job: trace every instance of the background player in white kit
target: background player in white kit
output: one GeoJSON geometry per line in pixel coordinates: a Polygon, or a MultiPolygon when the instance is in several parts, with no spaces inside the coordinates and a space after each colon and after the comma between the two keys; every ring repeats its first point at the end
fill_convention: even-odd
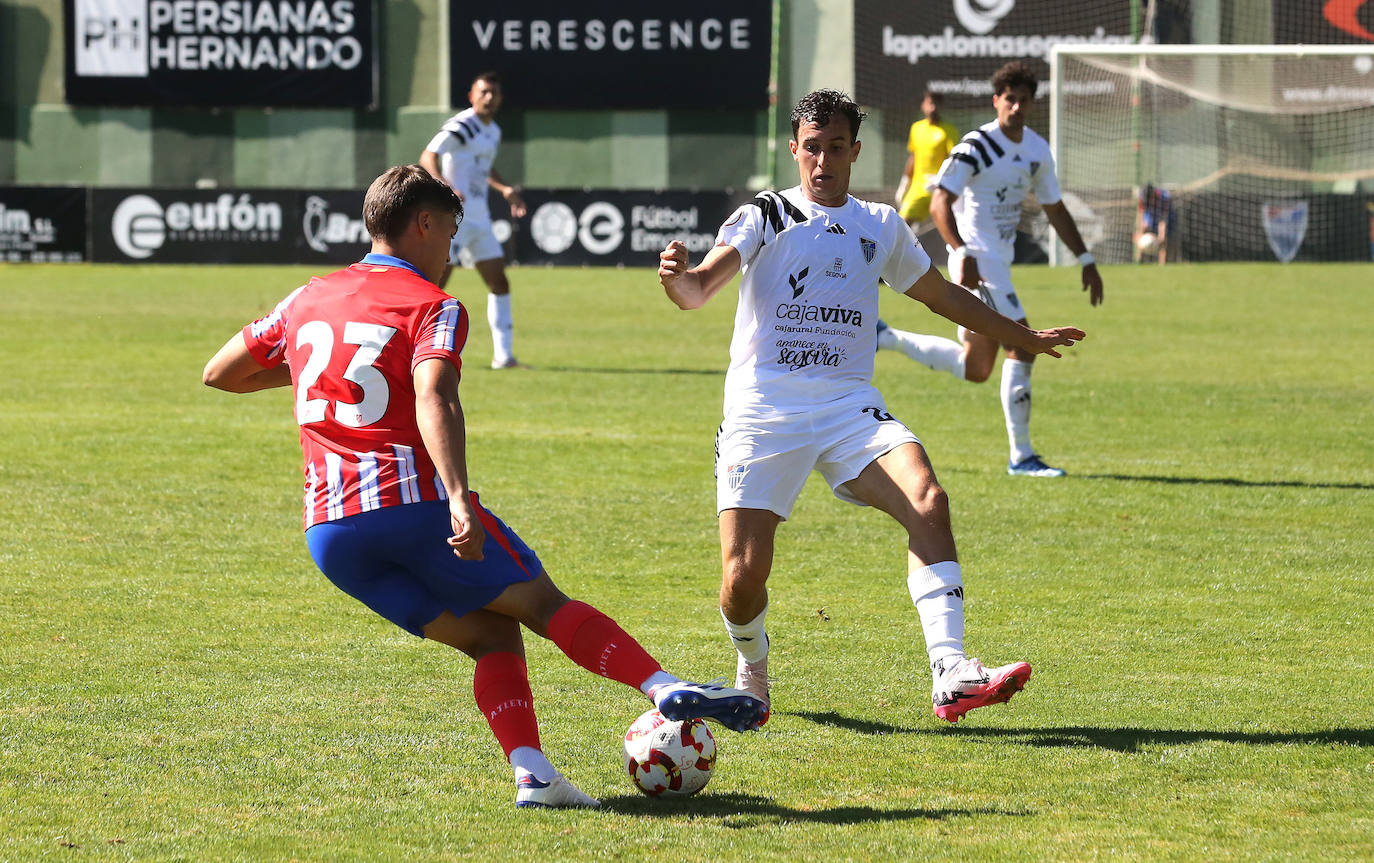
{"type": "Polygon", "coordinates": [[[738,651],[736,686],[768,699],[767,580],[770,572],[777,524],[787,517],[811,469],[819,470],[841,500],[875,507],[894,517],[908,531],[908,586],[921,620],[934,679],[932,702],[936,715],[953,722],[975,707],[1006,701],[1025,684],[1032,670],[1024,661],[988,670],[963,652],[963,587],[945,494],[918,439],[887,411],[881,394],[871,385],[880,279],[941,315],[1032,353],[1049,353],[1084,337],[1074,327],[1035,332],[999,314],[941,276],[893,207],[849,197],[850,168],[861,150],[856,135],[863,115],[845,94],[822,89],[805,96],[793,110],[790,149],[799,167],[800,185],[780,193],[764,192],[734,213],[701,264],[689,270],[686,246],[674,241],[660,255],[659,278],[669,297],[683,310],[701,307],[744,268],[725,389],[724,420],[717,438],[717,496],[723,564],[720,604],[726,627],[738,651]]]}
{"type": "Polygon", "coordinates": [[[504,252],[493,231],[487,199],[488,186],[497,190],[509,204],[512,218],[523,218],[526,209],[518,188],[505,183],[491,167],[501,140],[501,130],[493,119],[502,102],[501,78],[494,72],[483,72],[473,80],[468,96],[471,106],[446,121],[419,158],[419,164],[434,177],[444,180],[463,199],[466,215],[451,244],[449,259],[439,285],[445,288],[453,266],[461,262],[475,267],[488,289],[487,317],[493,340],[492,369],[520,367],[513,353],[513,330],[510,289],[505,270],[504,252]]]}
{"type": "MultiPolygon", "coordinates": [[[[1045,139],[1025,125],[1039,82],[1030,66],[1016,60],[1001,67],[992,79],[997,118],[963,137],[939,170],[930,212],[948,248],[950,277],[976,293],[998,312],[1025,325],[1027,315],[1012,287],[1010,271],[1017,226],[1025,197],[1033,189],[1051,225],[1082,265],[1082,283],[1094,307],[1103,301],[1103,282],[1071,215],[1062,201],[1050,148],[1045,139]]],[[[878,348],[894,349],[931,368],[974,383],[988,380],[995,365],[999,344],[1006,346],[1007,357],[1002,369],[1000,393],[1010,445],[1009,474],[1048,477],[1064,475],[1064,470],[1047,465],[1032,449],[1029,431],[1033,353],[974,328],[960,328],[960,343],[945,338],[902,331],[879,323],[878,348]]]]}

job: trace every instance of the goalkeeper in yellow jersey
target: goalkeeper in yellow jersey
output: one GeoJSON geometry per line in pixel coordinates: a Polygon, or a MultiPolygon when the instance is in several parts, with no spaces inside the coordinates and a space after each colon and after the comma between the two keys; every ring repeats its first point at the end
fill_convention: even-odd
{"type": "Polygon", "coordinates": [[[932,194],[928,184],[932,183],[942,164],[959,140],[958,130],[951,124],[941,121],[939,111],[943,100],[941,95],[926,89],[920,106],[925,118],[913,123],[909,131],[907,147],[909,154],[896,195],[899,213],[918,236],[934,225],[929,218],[932,194]]]}

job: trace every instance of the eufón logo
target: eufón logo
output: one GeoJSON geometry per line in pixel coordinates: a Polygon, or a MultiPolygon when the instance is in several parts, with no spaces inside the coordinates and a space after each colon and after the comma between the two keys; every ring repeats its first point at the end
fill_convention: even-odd
{"type": "Polygon", "coordinates": [[[138,194],[126,198],[116,207],[112,219],[112,233],[114,241],[119,250],[129,257],[139,259],[150,257],[166,241],[166,228],[163,218],[163,207],[150,196],[138,194]]]}

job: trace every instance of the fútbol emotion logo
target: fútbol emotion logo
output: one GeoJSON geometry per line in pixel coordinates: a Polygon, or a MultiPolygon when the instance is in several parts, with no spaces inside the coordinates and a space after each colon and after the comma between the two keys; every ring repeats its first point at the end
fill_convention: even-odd
{"type": "Polygon", "coordinates": [[[556,255],[568,250],[576,238],[585,250],[595,255],[607,255],[618,249],[624,239],[625,218],[619,207],[605,201],[593,201],[578,215],[566,203],[551,200],[537,208],[531,220],[531,234],[537,246],[547,254],[556,255]]]}
{"type": "Polygon", "coordinates": [[[555,255],[563,252],[570,248],[576,236],[577,230],[577,218],[571,207],[561,201],[550,201],[537,208],[531,219],[531,235],[538,248],[548,254],[555,255]]]}

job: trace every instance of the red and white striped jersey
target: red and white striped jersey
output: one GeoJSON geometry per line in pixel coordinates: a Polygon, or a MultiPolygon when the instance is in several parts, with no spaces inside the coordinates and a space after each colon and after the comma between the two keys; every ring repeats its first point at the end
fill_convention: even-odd
{"type": "Polygon", "coordinates": [[[304,459],[304,527],[392,505],[448,498],[424,445],[416,421],[413,370],[423,359],[444,358],[461,371],[460,354],[468,334],[468,314],[461,304],[398,258],[370,254],[361,262],[310,282],[287,296],[271,313],[244,327],[243,336],[251,355],[266,368],[288,362],[304,459]]]}

